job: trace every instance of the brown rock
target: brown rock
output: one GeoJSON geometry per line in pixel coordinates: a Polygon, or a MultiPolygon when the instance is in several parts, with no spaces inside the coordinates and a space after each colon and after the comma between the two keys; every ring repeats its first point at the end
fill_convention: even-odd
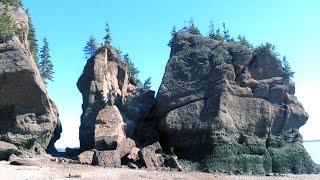
{"type": "Polygon", "coordinates": [[[118,144],[125,139],[126,135],[125,134],[124,124],[123,119],[120,112],[116,106],[107,106],[99,112],[96,118],[95,131],[95,148],[98,150],[113,150],[113,149],[118,146],[114,146],[118,144]]]}
{"type": "Polygon", "coordinates": [[[103,46],[88,60],[83,72],[76,85],[82,94],[83,100],[81,122],[79,133],[80,137],[80,146],[81,150],[87,150],[95,148],[102,150],[111,150],[115,149],[115,141],[117,144],[127,137],[141,141],[139,145],[143,146],[158,139],[152,136],[156,130],[154,126],[146,126],[136,125],[139,121],[143,121],[146,117],[150,115],[150,110],[155,100],[154,96],[156,92],[143,90],[129,82],[128,66],[116,52],[114,48],[110,46],[103,46]],[[121,127],[125,122],[126,131],[122,133],[121,127]],[[113,141],[114,136],[119,139],[113,141]],[[153,128],[154,131],[149,130],[149,127],[153,128]],[[105,121],[118,121],[116,122],[107,122],[105,121]],[[100,122],[101,118],[103,123],[100,122]]]}
{"type": "Polygon", "coordinates": [[[159,143],[155,143],[153,144],[141,149],[140,153],[139,151],[139,156],[141,160],[145,163],[145,166],[149,169],[153,170],[158,168],[162,166],[164,162],[164,160],[161,154],[157,154],[162,152],[161,147],[159,143]]]}
{"type": "Polygon", "coordinates": [[[8,160],[10,156],[10,155],[14,154],[18,154],[20,153],[17,147],[14,145],[6,142],[0,141],[0,160],[8,160]]]}
{"type": "Polygon", "coordinates": [[[87,164],[91,165],[93,161],[93,159],[95,152],[93,151],[86,151],[77,156],[77,158],[79,161],[79,162],[83,164],[87,164]]]}
{"type": "Polygon", "coordinates": [[[127,158],[131,161],[137,161],[139,158],[139,153],[140,149],[135,147],[133,148],[132,148],[130,152],[127,157],[129,157],[127,158]]]}
{"type": "Polygon", "coordinates": [[[26,11],[21,7],[15,7],[9,6],[5,7],[4,3],[0,3],[0,12],[2,13],[6,7],[9,14],[12,18],[14,25],[21,30],[21,36],[14,36],[0,42],[0,83],[1,87],[0,100],[0,130],[1,140],[14,144],[19,149],[23,150],[25,154],[40,154],[45,152],[56,128],[58,119],[58,112],[53,102],[49,97],[47,93],[46,88],[41,78],[39,71],[30,51],[28,38],[29,30],[29,20],[26,11]]]}
{"type": "Polygon", "coordinates": [[[112,151],[99,151],[95,153],[93,163],[95,165],[103,166],[108,167],[121,167],[121,159],[119,154],[118,151],[114,150],[112,151]]]}
{"type": "Polygon", "coordinates": [[[132,149],[136,147],[135,141],[129,138],[127,138],[125,139],[119,143],[118,148],[117,146],[117,151],[118,151],[121,158],[130,153],[132,149]]]}

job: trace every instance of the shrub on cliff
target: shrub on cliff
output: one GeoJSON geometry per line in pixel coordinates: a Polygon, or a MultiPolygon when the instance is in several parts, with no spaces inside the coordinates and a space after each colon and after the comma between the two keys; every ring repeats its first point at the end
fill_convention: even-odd
{"type": "Polygon", "coordinates": [[[284,72],[283,77],[286,83],[287,82],[288,82],[290,78],[292,78],[293,77],[295,72],[294,73],[286,57],[284,56],[282,59],[282,64],[284,72]]]}
{"type": "Polygon", "coordinates": [[[248,40],[247,40],[245,36],[239,35],[238,38],[237,38],[241,45],[243,45],[249,48],[253,48],[253,47],[248,40]]]}
{"type": "Polygon", "coordinates": [[[149,91],[151,88],[151,77],[150,77],[146,79],[143,84],[141,88],[143,91],[149,91]]]}
{"type": "Polygon", "coordinates": [[[12,6],[13,6],[17,7],[22,6],[21,0],[0,0],[0,2],[1,2],[6,5],[9,6],[7,5],[12,6]]]}
{"type": "Polygon", "coordinates": [[[174,39],[177,33],[176,26],[174,25],[171,31],[171,38],[168,44],[169,47],[172,47],[173,43],[174,43],[174,39]]]}
{"type": "Polygon", "coordinates": [[[193,21],[193,19],[190,19],[189,24],[182,29],[182,30],[187,32],[191,34],[197,35],[201,35],[200,31],[196,26],[193,21]]]}
{"type": "Polygon", "coordinates": [[[28,25],[29,25],[29,29],[28,38],[30,46],[29,45],[30,51],[32,54],[34,60],[39,67],[38,52],[38,40],[36,38],[36,32],[32,22],[32,19],[31,18],[28,10],[26,10],[26,12],[28,16],[29,20],[28,25]]]}
{"type": "Polygon", "coordinates": [[[0,16],[0,38],[1,42],[6,42],[10,37],[14,36],[17,30],[17,29],[14,23],[10,14],[9,14],[6,9],[0,16]]]}
{"type": "Polygon", "coordinates": [[[272,54],[278,55],[276,51],[275,50],[275,46],[268,42],[264,43],[266,44],[262,44],[258,46],[255,49],[254,47],[254,52],[257,54],[274,53],[272,54]]]}
{"type": "Polygon", "coordinates": [[[220,41],[223,41],[224,39],[223,35],[220,33],[220,29],[218,28],[216,31],[213,21],[210,21],[209,29],[209,33],[208,34],[209,38],[220,41]]]}
{"type": "Polygon", "coordinates": [[[136,68],[134,64],[131,60],[129,56],[129,54],[125,54],[123,58],[125,59],[123,60],[127,63],[128,67],[129,81],[129,82],[134,85],[137,86],[141,84],[141,82],[138,77],[139,73],[140,73],[138,69],[136,68]]]}

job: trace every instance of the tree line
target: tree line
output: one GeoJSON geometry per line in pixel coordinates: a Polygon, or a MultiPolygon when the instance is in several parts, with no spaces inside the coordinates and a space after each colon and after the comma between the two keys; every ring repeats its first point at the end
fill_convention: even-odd
{"type": "Polygon", "coordinates": [[[136,68],[134,63],[132,59],[130,57],[128,53],[127,53],[123,55],[121,50],[117,48],[112,47],[112,39],[110,27],[108,22],[106,22],[105,27],[105,35],[103,38],[103,42],[100,46],[96,39],[92,34],[89,38],[83,50],[84,51],[85,59],[90,59],[97,52],[100,47],[107,46],[114,48],[117,53],[118,58],[127,64],[128,70],[129,82],[134,85],[139,87],[142,91],[143,90],[147,91],[151,89],[151,77],[148,78],[142,83],[140,79],[139,80],[139,75],[140,71],[136,68]]]}
{"type": "MultiPolygon", "coordinates": [[[[268,42],[264,43],[266,44],[261,44],[255,47],[248,41],[244,35],[239,35],[236,39],[231,36],[229,31],[227,28],[225,23],[222,24],[222,30],[219,29],[221,28],[216,28],[213,22],[214,21],[210,21],[209,26],[209,30],[207,34],[207,37],[218,41],[235,43],[239,43],[244,46],[248,47],[250,49],[256,54],[271,53],[277,56],[277,57],[281,56],[276,51],[276,50],[275,46],[268,42]]],[[[168,44],[169,47],[173,47],[174,45],[175,38],[178,32],[187,32],[191,34],[198,35],[202,35],[200,31],[196,26],[193,21],[193,19],[190,19],[187,25],[183,27],[180,31],[177,31],[176,26],[174,25],[171,31],[171,38],[168,44]]],[[[284,72],[283,76],[286,83],[288,82],[291,77],[292,79],[295,73],[292,69],[289,63],[289,62],[285,56],[283,56],[281,60],[284,72]]]]}

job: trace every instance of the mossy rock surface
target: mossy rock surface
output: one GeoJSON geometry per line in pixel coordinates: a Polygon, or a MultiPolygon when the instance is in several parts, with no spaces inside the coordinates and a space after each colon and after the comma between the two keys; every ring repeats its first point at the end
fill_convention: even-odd
{"type": "Polygon", "coordinates": [[[272,166],[273,172],[278,173],[285,173],[304,174],[308,174],[317,172],[317,167],[301,143],[293,143],[291,144],[287,144],[282,147],[276,148],[270,148],[268,149],[272,158],[272,166]]]}
{"type": "Polygon", "coordinates": [[[288,143],[281,147],[277,147],[267,148],[264,146],[258,144],[252,145],[241,144],[235,143],[236,144],[231,144],[219,146],[215,147],[212,155],[208,155],[203,158],[199,166],[200,170],[204,170],[212,172],[235,173],[248,174],[252,174],[279,173],[308,174],[319,172],[319,168],[315,164],[304,148],[302,144],[298,143],[288,143]]]}

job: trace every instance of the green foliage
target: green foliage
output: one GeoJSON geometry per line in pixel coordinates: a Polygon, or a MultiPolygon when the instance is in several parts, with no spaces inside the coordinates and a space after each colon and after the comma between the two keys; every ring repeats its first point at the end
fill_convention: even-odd
{"type": "Polygon", "coordinates": [[[224,36],[223,36],[225,41],[233,41],[233,40],[230,35],[229,32],[230,31],[226,28],[225,21],[223,24],[223,30],[224,28],[223,32],[224,36]]]}
{"type": "Polygon", "coordinates": [[[294,70],[292,70],[290,65],[286,57],[284,55],[282,59],[282,64],[284,72],[283,76],[286,81],[287,81],[294,76],[295,72],[292,71],[294,70]]]}
{"type": "Polygon", "coordinates": [[[138,69],[137,69],[132,61],[129,56],[129,54],[125,54],[124,57],[124,62],[126,62],[128,66],[129,82],[134,85],[136,85],[136,86],[141,84],[141,82],[138,77],[139,73],[140,73],[138,69]]]}
{"type": "Polygon", "coordinates": [[[98,44],[97,46],[96,38],[93,36],[91,36],[88,41],[85,47],[84,48],[85,58],[87,59],[94,55],[98,49],[98,44]]]}
{"type": "Polygon", "coordinates": [[[258,47],[254,48],[255,53],[260,54],[272,53],[276,55],[278,54],[275,52],[275,46],[268,42],[267,43],[259,45],[258,47]]]}
{"type": "Polygon", "coordinates": [[[171,31],[171,38],[168,44],[169,47],[172,47],[174,40],[175,37],[177,33],[176,26],[174,25],[171,31]]]}
{"type": "Polygon", "coordinates": [[[143,91],[149,91],[151,88],[151,77],[150,77],[146,79],[141,88],[143,91]]]}
{"type": "Polygon", "coordinates": [[[6,9],[4,12],[0,14],[0,38],[1,42],[6,42],[10,37],[14,36],[17,30],[10,14],[9,14],[6,9]]]}
{"type": "MultiPolygon", "coordinates": [[[[209,29],[209,33],[208,34],[209,38],[220,41],[224,41],[225,39],[224,35],[222,35],[219,28],[217,29],[216,30],[213,22],[214,21],[210,21],[209,29]]],[[[226,31],[227,34],[230,31],[226,31]]]]}
{"type": "Polygon", "coordinates": [[[22,6],[21,0],[0,0],[0,3],[1,1],[4,5],[9,6],[19,7],[22,6]]]}
{"type": "Polygon", "coordinates": [[[53,81],[53,76],[54,72],[53,69],[53,65],[50,58],[51,58],[50,53],[49,44],[46,38],[44,38],[43,43],[43,45],[40,51],[40,59],[39,68],[40,74],[45,84],[47,84],[47,82],[48,80],[53,81]]]}
{"type": "Polygon", "coordinates": [[[32,20],[30,16],[28,9],[26,12],[27,12],[29,19],[29,29],[28,38],[30,46],[30,52],[32,53],[34,61],[35,61],[38,66],[39,66],[38,51],[38,40],[36,38],[36,32],[32,22],[32,20]]]}
{"type": "Polygon", "coordinates": [[[188,25],[183,28],[183,30],[195,35],[201,35],[200,31],[196,26],[194,23],[192,18],[191,18],[188,25]]]}
{"type": "Polygon", "coordinates": [[[245,46],[249,48],[253,48],[253,47],[246,38],[247,37],[243,36],[239,35],[237,39],[239,40],[240,44],[245,46]]]}
{"type": "Polygon", "coordinates": [[[106,23],[106,27],[105,28],[106,34],[104,38],[103,37],[104,41],[105,46],[106,45],[110,45],[112,41],[111,32],[110,31],[110,27],[107,21],[106,23]]]}

